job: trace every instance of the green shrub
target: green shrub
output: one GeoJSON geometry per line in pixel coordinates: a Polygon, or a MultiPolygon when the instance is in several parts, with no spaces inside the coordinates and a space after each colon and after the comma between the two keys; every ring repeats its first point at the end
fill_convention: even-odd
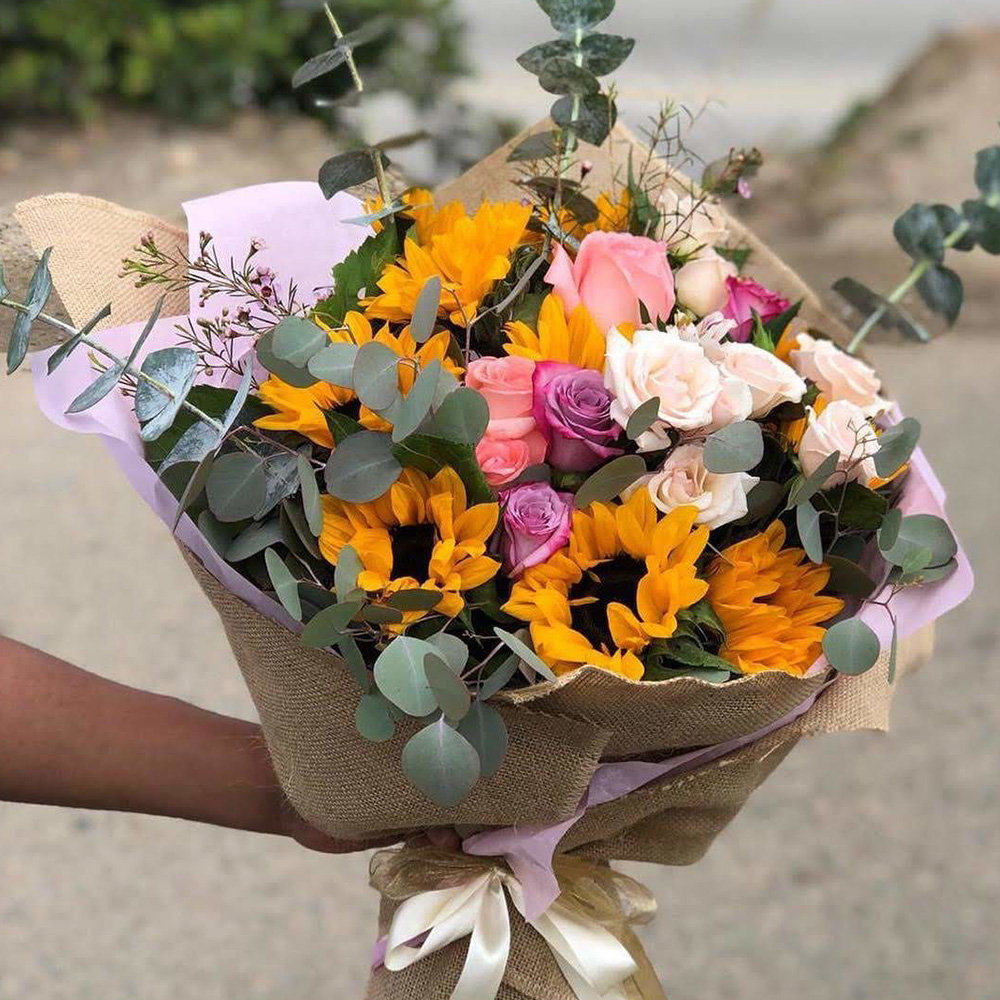
{"type": "MultiPolygon", "coordinates": [[[[290,77],[304,60],[331,45],[332,34],[318,3],[308,7],[267,0],[0,0],[0,122],[44,114],[88,118],[106,101],[154,109],[169,117],[205,122],[221,120],[235,108],[248,106],[312,108],[312,94],[291,92],[290,77]]],[[[448,79],[463,72],[461,27],[450,0],[334,0],[333,8],[346,32],[382,14],[393,15],[390,33],[356,54],[368,83],[405,92],[418,106],[431,103],[448,79]]],[[[323,80],[323,92],[350,87],[346,75],[323,80]]]]}

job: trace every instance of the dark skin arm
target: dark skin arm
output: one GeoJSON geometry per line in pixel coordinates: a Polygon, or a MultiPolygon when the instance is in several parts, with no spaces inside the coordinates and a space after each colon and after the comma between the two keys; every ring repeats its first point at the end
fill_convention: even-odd
{"type": "Polygon", "coordinates": [[[236,829],[287,836],[312,849],[332,853],[359,850],[360,845],[327,838],[295,814],[283,797],[257,725],[202,710],[176,699],[144,692],[103,679],[30,647],[0,636],[0,800],[168,816],[236,829]]]}

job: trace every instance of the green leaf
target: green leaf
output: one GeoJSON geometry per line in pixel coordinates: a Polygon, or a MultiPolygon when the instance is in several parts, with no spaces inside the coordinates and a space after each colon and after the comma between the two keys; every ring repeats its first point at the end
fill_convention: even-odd
{"type": "Polygon", "coordinates": [[[139,380],[135,395],[135,411],[137,419],[143,424],[141,436],[144,441],[154,441],[172,427],[193,385],[197,374],[198,354],[189,348],[171,347],[149,353],[141,367],[141,371],[173,392],[173,400],[146,380],[139,380]]]}
{"type": "Polygon", "coordinates": [[[825,459],[815,471],[808,477],[799,481],[790,491],[788,501],[788,508],[810,501],[823,487],[836,470],[840,460],[840,451],[835,451],[825,459]]]}
{"type": "Polygon", "coordinates": [[[344,635],[337,643],[337,648],[348,670],[363,692],[371,691],[371,677],[363,655],[357,643],[351,635],[344,635]]]}
{"type": "Polygon", "coordinates": [[[558,133],[550,130],[536,133],[529,136],[512,149],[507,158],[508,162],[525,162],[551,158],[557,155],[558,149],[558,133]]]}
{"type": "MultiPolygon", "coordinates": [[[[255,352],[256,360],[269,372],[275,375],[287,384],[296,388],[308,388],[314,385],[317,380],[309,371],[305,365],[301,366],[295,365],[277,355],[274,349],[276,328],[265,333],[258,339],[255,352]]],[[[322,332],[319,327],[315,327],[317,331],[322,332]]]]}
{"type": "Polygon", "coordinates": [[[579,31],[584,32],[605,20],[615,8],[615,0],[537,0],[538,4],[549,17],[553,27],[557,32],[570,34],[579,31]]]}
{"type": "Polygon", "coordinates": [[[383,16],[374,19],[339,39],[334,47],[310,59],[297,70],[291,82],[294,90],[314,80],[333,71],[345,62],[350,51],[376,40],[390,30],[391,22],[388,17],[383,16]]]}
{"type": "Polygon", "coordinates": [[[499,627],[494,627],[494,632],[501,641],[526,664],[548,681],[556,681],[556,676],[551,669],[523,640],[499,627]]]}
{"type": "Polygon", "coordinates": [[[410,334],[417,343],[425,343],[433,335],[440,305],[442,286],[440,276],[432,275],[423,285],[415,303],[410,324],[410,334]]]}
{"type": "Polygon", "coordinates": [[[894,225],[894,235],[901,248],[917,262],[927,258],[938,264],[943,260],[945,251],[944,242],[945,235],[938,214],[928,205],[919,203],[912,206],[897,219],[894,225]]]}
{"type": "Polygon", "coordinates": [[[269,548],[264,552],[267,571],[276,594],[282,605],[291,617],[297,621],[302,621],[302,609],[297,582],[277,552],[273,548],[269,548]]]}
{"type": "Polygon", "coordinates": [[[596,146],[603,144],[613,128],[617,119],[617,110],[615,104],[605,94],[588,94],[579,99],[578,115],[574,119],[574,96],[564,96],[552,106],[551,115],[554,122],[561,127],[570,129],[582,140],[596,146]]]}
{"type": "Polygon", "coordinates": [[[462,444],[475,446],[485,433],[490,420],[489,407],[484,397],[473,389],[463,386],[447,395],[435,413],[431,428],[431,434],[462,444]]]}
{"type": "Polygon", "coordinates": [[[353,372],[359,350],[355,344],[337,343],[324,347],[311,357],[308,363],[308,372],[317,379],[342,388],[353,389],[353,372]]]}
{"type": "Polygon", "coordinates": [[[250,390],[253,382],[254,365],[252,359],[247,359],[240,384],[221,420],[222,426],[221,435],[225,435],[233,427],[244,418],[245,412],[248,407],[250,390]]]}
{"type": "Polygon", "coordinates": [[[878,326],[901,333],[905,338],[925,344],[931,340],[931,336],[924,326],[899,305],[892,303],[853,278],[843,278],[834,283],[832,289],[854,308],[866,319],[878,311],[881,315],[878,326]]]}
{"type": "Polygon", "coordinates": [[[226,560],[231,563],[239,562],[249,558],[282,541],[282,533],[279,519],[275,518],[265,522],[255,522],[235,537],[223,554],[226,560]]]}
{"type": "Polygon", "coordinates": [[[395,705],[410,716],[424,717],[432,713],[438,705],[427,678],[423,663],[428,656],[437,659],[437,653],[434,647],[422,640],[405,636],[401,636],[391,641],[379,655],[374,666],[374,679],[379,690],[395,705]]]}
{"type": "Polygon", "coordinates": [[[349,436],[363,430],[363,425],[340,411],[323,411],[325,419],[334,441],[338,445],[349,436]]]}
{"type": "Polygon", "coordinates": [[[381,496],[397,481],[403,469],[393,453],[393,444],[390,435],[366,430],[362,430],[348,437],[338,445],[332,454],[325,470],[325,481],[329,495],[348,502],[359,503],[371,501],[381,496]]]}
{"type": "Polygon", "coordinates": [[[465,798],[480,776],[480,761],[476,751],[470,742],[442,719],[429,725],[411,738],[403,749],[402,758],[403,772],[409,781],[435,803],[447,808],[455,807],[465,798]]]}
{"type": "Polygon", "coordinates": [[[299,549],[313,558],[322,561],[322,555],[315,537],[310,529],[301,505],[291,498],[287,498],[281,504],[281,514],[283,533],[283,539],[291,551],[300,554],[299,549]]]}
{"type": "Polygon", "coordinates": [[[888,508],[888,500],[883,496],[856,482],[852,482],[843,487],[837,487],[823,494],[824,499],[835,512],[839,508],[839,525],[841,529],[850,528],[865,531],[876,531],[882,523],[888,508]]]}
{"type": "Polygon", "coordinates": [[[449,665],[435,655],[428,655],[423,662],[428,684],[435,697],[438,706],[450,721],[457,722],[464,718],[469,710],[471,700],[469,692],[465,684],[449,665]]]}
{"type": "Polygon", "coordinates": [[[960,276],[948,267],[936,266],[927,270],[917,283],[917,289],[922,299],[929,309],[943,316],[950,326],[954,324],[960,314],[964,298],[964,287],[960,276]]]}
{"type": "Polygon", "coordinates": [[[361,609],[362,605],[360,601],[351,601],[335,604],[317,613],[304,628],[301,641],[307,646],[320,649],[330,647],[341,641],[346,628],[361,609]]]}
{"type": "Polygon", "coordinates": [[[876,589],[877,585],[860,567],[857,563],[837,555],[827,554],[824,560],[831,569],[831,573],[827,589],[839,595],[862,599],[866,599],[872,596],[876,589]]]}
{"type": "MultiPolygon", "coordinates": [[[[263,469],[265,477],[265,495],[263,503],[254,516],[256,520],[261,520],[280,503],[297,493],[300,487],[297,461],[298,455],[274,448],[272,452],[264,456],[263,469]]],[[[265,445],[265,451],[271,450],[265,445]]]]}
{"type": "MultiPolygon", "coordinates": [[[[204,489],[214,463],[215,457],[215,451],[208,451],[198,462],[189,479],[178,501],[178,505],[171,529],[175,531],[182,516],[200,496],[204,489]]],[[[160,474],[162,478],[163,470],[161,465],[160,474]]],[[[201,424],[196,426],[205,427],[201,424]]]]}
{"type": "Polygon", "coordinates": [[[777,482],[762,479],[757,485],[753,487],[747,496],[748,512],[746,516],[736,523],[740,525],[753,523],[760,520],[768,519],[777,511],[785,497],[785,486],[777,482]]]}
{"type": "Polygon", "coordinates": [[[752,343],[759,348],[773,354],[776,348],[776,344],[774,338],[764,325],[759,314],[753,309],[752,343]]]}
{"type": "Polygon", "coordinates": [[[477,697],[479,701],[484,702],[503,689],[506,685],[518,671],[520,658],[515,654],[511,654],[491,673],[482,681],[477,697]]]}
{"type": "Polygon", "coordinates": [[[348,545],[343,547],[338,554],[334,577],[336,594],[339,601],[344,602],[352,601],[359,595],[363,596],[363,592],[358,589],[357,580],[364,567],[362,560],[354,548],[348,545]]]}
{"type": "Polygon", "coordinates": [[[319,538],[323,528],[323,513],[321,499],[314,468],[306,455],[299,453],[297,460],[298,474],[301,486],[304,512],[310,529],[315,537],[319,538]]]}
{"type": "MultiPolygon", "coordinates": [[[[318,182],[324,197],[328,200],[338,193],[369,181],[377,175],[374,158],[376,150],[350,150],[324,161],[319,171],[318,182]]],[[[380,150],[377,155],[381,158],[383,168],[388,167],[390,162],[388,157],[380,150]]]]}
{"type": "Polygon", "coordinates": [[[754,421],[746,420],[726,426],[709,436],[705,445],[703,460],[707,471],[716,474],[725,474],[751,471],[760,463],[764,455],[764,444],[761,426],[754,421]]]}
{"type": "Polygon", "coordinates": [[[222,455],[214,464],[206,484],[206,490],[210,511],[223,522],[232,522],[252,518],[265,502],[266,480],[261,461],[258,457],[241,452],[222,455]]]}
{"type": "Polygon", "coordinates": [[[365,240],[359,249],[351,253],[340,263],[333,268],[333,292],[317,304],[313,313],[331,326],[341,326],[347,313],[357,308],[360,293],[364,290],[375,291],[378,280],[387,265],[393,261],[400,250],[397,226],[387,224],[381,231],[365,240]]]}
{"type": "Polygon", "coordinates": [[[575,504],[577,508],[584,509],[592,503],[612,500],[647,473],[645,462],[639,455],[624,455],[616,458],[600,468],[587,478],[575,495],[575,504]]]}
{"type": "Polygon", "coordinates": [[[0,299],[6,298],[10,290],[8,285],[6,284],[4,266],[2,261],[0,261],[0,299]]]}
{"type": "Polygon", "coordinates": [[[227,552],[235,536],[239,531],[239,525],[224,524],[216,519],[208,510],[204,510],[198,515],[197,522],[198,529],[217,553],[223,558],[227,558],[227,552]]]}
{"type": "Polygon", "coordinates": [[[440,592],[419,588],[396,591],[386,599],[386,605],[399,611],[404,612],[429,611],[436,607],[441,601],[444,595],[440,592]]]}
{"type": "MultiPolygon", "coordinates": [[[[956,231],[962,227],[965,221],[962,215],[950,206],[943,204],[936,204],[931,207],[937,216],[946,239],[952,236],[956,231]]],[[[976,239],[971,233],[967,233],[953,242],[953,249],[964,252],[973,250],[976,245],[976,239]]],[[[974,205],[982,204],[978,202],[970,202],[974,205]]]]}
{"type": "Polygon", "coordinates": [[[970,241],[981,246],[983,250],[992,255],[1000,255],[1000,210],[988,205],[981,201],[968,200],[963,203],[963,213],[970,226],[970,241]]]}
{"type": "Polygon", "coordinates": [[[732,669],[700,667],[668,668],[655,662],[648,665],[643,680],[650,681],[670,680],[682,677],[690,678],[713,684],[719,684],[724,683],[732,677],[732,669]]]}
{"type": "MultiPolygon", "coordinates": [[[[583,38],[579,47],[583,68],[596,76],[602,76],[613,72],[630,56],[635,44],[635,39],[615,35],[594,33],[583,38]]],[[[569,39],[560,39],[536,45],[519,56],[517,61],[526,71],[539,76],[544,65],[554,57],[573,58],[578,51],[574,41],[569,39]]],[[[554,154],[544,152],[539,156],[527,156],[523,159],[544,158],[554,154]]]]}
{"type": "Polygon", "coordinates": [[[804,299],[799,299],[788,307],[785,311],[762,324],[776,345],[788,326],[799,314],[804,304],[804,299]]]}
{"type": "Polygon", "coordinates": [[[840,673],[855,676],[863,674],[875,665],[880,655],[880,645],[878,637],[870,627],[859,618],[852,618],[835,624],[826,631],[822,645],[823,651],[832,667],[840,673]]]}
{"type": "Polygon", "coordinates": [[[921,433],[921,424],[913,418],[905,418],[898,423],[885,430],[879,437],[879,449],[874,458],[875,468],[880,477],[889,478],[909,461],[919,441],[921,433]]]}
{"type": "Polygon", "coordinates": [[[892,622],[892,632],[888,670],[888,681],[891,685],[894,682],[897,670],[898,658],[899,635],[898,630],[898,624],[894,616],[892,622]]]}
{"type": "Polygon", "coordinates": [[[417,469],[432,477],[444,467],[450,467],[457,472],[466,488],[470,502],[475,504],[495,501],[495,497],[476,458],[474,449],[471,445],[463,444],[430,435],[418,434],[407,437],[405,441],[393,444],[393,453],[402,466],[417,469]]]}
{"type": "Polygon", "coordinates": [[[906,554],[900,567],[901,572],[904,577],[914,576],[929,567],[933,557],[932,549],[926,548],[913,549],[906,554]]]}
{"type": "Polygon", "coordinates": [[[422,369],[407,394],[402,400],[394,422],[392,433],[393,441],[398,443],[416,432],[430,412],[432,405],[437,394],[439,377],[443,370],[440,361],[435,359],[422,369]]]}
{"type": "MultiPolygon", "coordinates": [[[[109,302],[72,337],[57,348],[49,357],[47,363],[47,372],[51,375],[97,326],[101,322],[112,314],[112,308],[109,302]]],[[[2,278],[2,265],[0,265],[0,278],[2,278]]]]}
{"type": "Polygon", "coordinates": [[[916,514],[902,517],[895,543],[887,549],[883,549],[883,554],[887,561],[896,566],[905,567],[908,560],[916,554],[927,550],[930,555],[924,567],[938,567],[949,563],[957,555],[957,543],[949,526],[942,518],[928,514],[916,514]]]}
{"type": "Polygon", "coordinates": [[[358,616],[361,621],[380,626],[398,624],[403,621],[403,613],[386,605],[376,604],[369,604],[364,606],[358,616]]]}
{"type": "Polygon", "coordinates": [[[312,321],[301,317],[291,316],[283,318],[272,331],[270,345],[274,356],[297,369],[306,369],[311,358],[329,343],[329,338],[325,331],[312,321]]]}
{"type": "Polygon", "coordinates": [[[975,181],[979,189],[985,197],[1000,197],[1000,146],[993,146],[981,150],[977,153],[975,173],[975,181]]]}
{"type": "Polygon", "coordinates": [[[796,523],[802,546],[808,556],[812,562],[818,564],[823,562],[823,546],[820,527],[821,513],[808,501],[796,505],[796,523]]]}
{"type": "Polygon", "coordinates": [[[941,566],[928,567],[915,572],[909,576],[905,575],[900,567],[895,567],[890,576],[890,581],[894,583],[900,583],[905,586],[929,584],[942,580],[952,575],[958,567],[957,559],[953,559],[941,566]]]}
{"type": "Polygon", "coordinates": [[[560,95],[568,94],[573,95],[596,94],[600,92],[600,84],[594,75],[581,66],[577,66],[571,57],[555,56],[544,64],[538,76],[540,87],[550,93],[560,95]]]}
{"type": "Polygon", "coordinates": [[[634,441],[647,431],[658,418],[659,413],[660,401],[659,397],[652,397],[644,402],[632,413],[627,422],[625,430],[628,439],[634,441]]]}
{"type": "Polygon", "coordinates": [[[877,540],[879,549],[884,552],[892,549],[898,539],[903,517],[902,511],[897,508],[887,512],[878,531],[877,540]]]}
{"type": "Polygon", "coordinates": [[[26,357],[30,341],[30,333],[32,324],[44,309],[52,290],[52,281],[48,263],[52,250],[51,246],[43,252],[30,279],[24,304],[28,312],[17,311],[12,323],[6,358],[7,364],[7,374],[10,375],[20,367],[26,357]]]}
{"type": "Polygon", "coordinates": [[[448,665],[451,670],[458,676],[462,673],[468,661],[469,655],[468,647],[464,641],[457,636],[444,632],[439,632],[426,640],[431,645],[435,648],[440,656],[448,665]]]}
{"type": "Polygon", "coordinates": [[[355,723],[359,733],[369,742],[381,743],[392,739],[395,734],[395,723],[389,703],[378,691],[362,695],[355,712],[355,723]]]}
{"type": "Polygon", "coordinates": [[[679,663],[689,667],[699,667],[724,671],[728,676],[734,669],[730,663],[717,655],[705,650],[693,641],[681,639],[673,639],[656,648],[656,655],[661,655],[669,661],[679,663]]]}
{"type": "Polygon", "coordinates": [[[397,371],[399,356],[390,348],[380,342],[372,340],[360,347],[354,367],[353,378],[354,389],[360,401],[365,405],[376,411],[387,409],[399,397],[397,371]]]}
{"type": "Polygon", "coordinates": [[[497,773],[507,752],[509,741],[507,728],[501,715],[494,708],[483,701],[477,700],[472,704],[470,709],[458,726],[458,731],[475,749],[480,761],[480,772],[483,777],[491,777],[497,773]]]}

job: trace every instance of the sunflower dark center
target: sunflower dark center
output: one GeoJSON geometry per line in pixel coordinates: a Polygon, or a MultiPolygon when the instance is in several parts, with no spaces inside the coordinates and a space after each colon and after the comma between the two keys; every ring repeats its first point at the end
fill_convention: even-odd
{"type": "Polygon", "coordinates": [[[428,574],[428,565],[436,542],[434,525],[428,524],[398,526],[390,530],[393,561],[393,578],[412,577],[420,581],[426,579],[428,574]]]}
{"type": "Polygon", "coordinates": [[[573,628],[581,633],[598,649],[608,646],[607,603],[619,602],[633,608],[637,585],[645,574],[644,564],[627,555],[620,555],[585,572],[582,580],[572,588],[569,599],[596,598],[589,603],[572,606],[573,628]]]}

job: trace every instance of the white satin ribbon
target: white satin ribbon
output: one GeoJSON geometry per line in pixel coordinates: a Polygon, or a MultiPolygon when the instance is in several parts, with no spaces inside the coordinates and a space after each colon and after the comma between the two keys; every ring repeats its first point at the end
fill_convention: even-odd
{"type": "MultiPolygon", "coordinates": [[[[519,913],[525,915],[524,891],[515,877],[506,871],[492,870],[454,888],[425,891],[403,901],[395,912],[388,933],[384,965],[388,971],[400,971],[456,941],[471,935],[467,958],[450,1000],[496,1000],[509,956],[511,934],[505,889],[519,913]],[[419,946],[407,943],[423,939],[419,946]]],[[[579,914],[557,901],[536,920],[527,921],[546,941],[562,973],[579,1000],[629,1000],[621,985],[639,969],[628,950],[613,934],[596,922],[579,914]]]]}

